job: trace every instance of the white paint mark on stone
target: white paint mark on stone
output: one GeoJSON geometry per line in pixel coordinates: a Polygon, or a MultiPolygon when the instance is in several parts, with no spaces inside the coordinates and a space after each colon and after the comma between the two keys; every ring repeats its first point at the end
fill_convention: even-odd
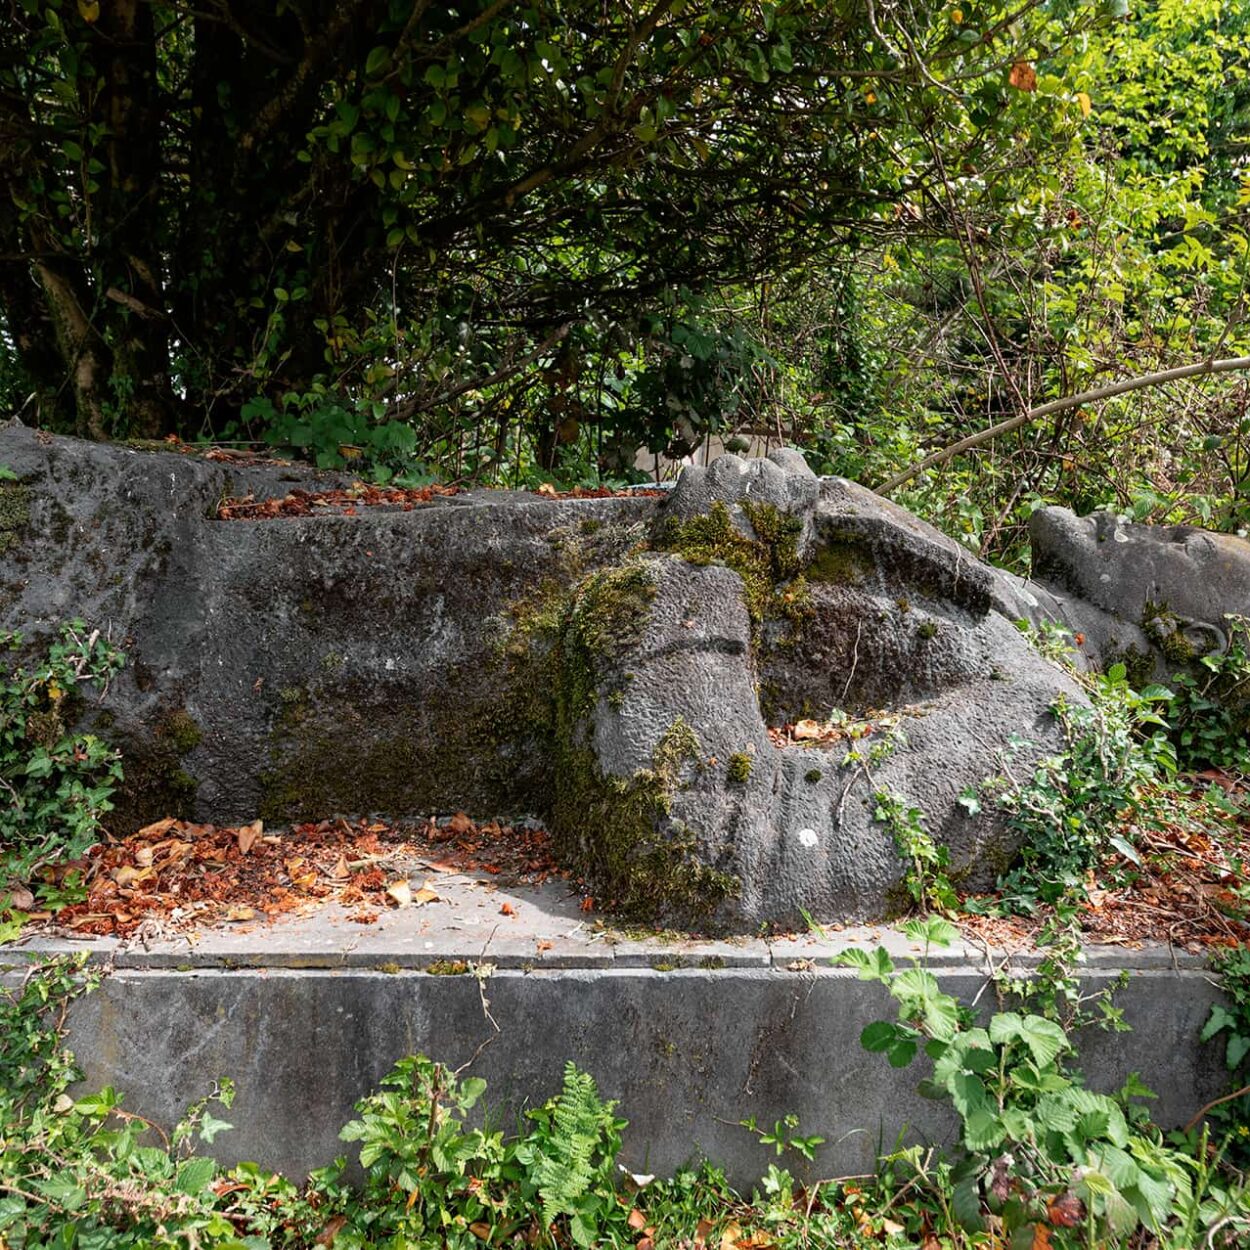
{"type": "Polygon", "coordinates": [[[809,828],[805,828],[798,831],[798,840],[804,847],[811,848],[816,847],[820,841],[817,832],[813,829],[809,828]]]}

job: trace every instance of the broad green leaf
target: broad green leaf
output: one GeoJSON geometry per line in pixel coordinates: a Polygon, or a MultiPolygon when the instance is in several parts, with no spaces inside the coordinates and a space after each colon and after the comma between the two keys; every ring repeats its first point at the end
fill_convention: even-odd
{"type": "Polygon", "coordinates": [[[210,1184],[215,1177],[217,1166],[213,1159],[204,1157],[193,1157],[182,1164],[178,1170],[175,1180],[175,1188],[180,1192],[186,1194],[197,1194],[210,1184]]]}
{"type": "Polygon", "coordinates": [[[983,1232],[985,1227],[982,1211],[979,1187],[975,1176],[970,1176],[959,1182],[955,1187],[951,1196],[951,1208],[961,1227],[968,1232],[975,1233],[983,1232]]]}

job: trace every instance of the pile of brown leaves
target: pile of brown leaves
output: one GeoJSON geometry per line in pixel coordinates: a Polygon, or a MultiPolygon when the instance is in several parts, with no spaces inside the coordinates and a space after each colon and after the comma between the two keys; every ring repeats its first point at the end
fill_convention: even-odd
{"type": "Polygon", "coordinates": [[[359,910],[351,918],[368,924],[383,907],[424,901],[406,885],[410,871],[482,873],[535,884],[560,874],[551,856],[549,835],[540,828],[473,822],[462,812],[446,820],[405,827],[341,820],[299,825],[283,831],[265,831],[260,821],[232,828],[165,819],[125,839],[97,846],[81,860],[58,868],[61,878],[78,871],[87,890],[86,900],[64,907],[55,917],[56,927],[84,935],[129,936],[141,927],[169,931],[218,922],[265,921],[284,914],[304,912],[330,901],[359,910]]]}
{"type": "Polygon", "coordinates": [[[773,745],[780,748],[793,747],[827,747],[845,741],[856,741],[891,730],[900,720],[900,713],[868,712],[863,719],[853,719],[844,716],[823,722],[812,719],[803,719],[777,727],[770,726],[767,731],[773,745]]]}
{"type": "Polygon", "coordinates": [[[311,492],[298,488],[292,489],[286,496],[257,500],[252,495],[226,499],[219,505],[216,515],[218,520],[264,520],[282,517],[303,517],[315,515],[355,515],[360,508],[387,506],[409,512],[416,506],[429,504],[435,497],[446,497],[460,493],[460,487],[433,485],[418,488],[383,487],[358,483],[350,488],[311,492]]]}
{"type": "MultiPolygon", "coordinates": [[[[1090,943],[1138,946],[1144,943],[1165,943],[1197,953],[1211,947],[1250,944],[1250,806],[1243,806],[1239,815],[1228,813],[1196,827],[1191,820],[1177,820],[1125,831],[1140,862],[1134,862],[1118,851],[1109,851],[1096,871],[1089,873],[1080,920],[1082,932],[1090,943]]],[[[1031,940],[1046,918],[1040,914],[1032,917],[960,917],[963,927],[994,946],[1010,946],[1031,940]]],[[[1248,799],[1239,785],[1231,783],[1222,787],[1234,798],[1248,799]]]]}
{"type": "Polygon", "coordinates": [[[550,483],[544,483],[532,492],[543,497],[563,500],[574,499],[580,500],[629,497],[659,497],[668,493],[662,490],[646,488],[614,489],[605,486],[593,487],[576,487],[562,492],[550,483]]]}

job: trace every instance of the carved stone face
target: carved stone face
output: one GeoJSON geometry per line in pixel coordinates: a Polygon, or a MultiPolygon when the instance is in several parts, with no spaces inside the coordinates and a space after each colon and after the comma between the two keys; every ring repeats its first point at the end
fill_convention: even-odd
{"type": "Polygon", "coordinates": [[[742,929],[763,920],[798,921],[802,912],[845,918],[877,917],[891,909],[902,865],[891,835],[875,818],[878,791],[890,791],[923,811],[931,836],[950,845],[954,865],[986,879],[1005,866],[1012,849],[1003,825],[989,813],[972,818],[958,801],[960,792],[999,772],[998,754],[1014,736],[1032,740],[1034,752],[1053,749],[1058,739],[1049,708],[1057,694],[1082,698],[1072,681],[1034,652],[1012,623],[994,609],[995,575],[951,541],[869,491],[840,480],[818,481],[792,452],[761,463],[724,457],[706,470],[686,470],[667,507],[655,544],[668,552],[645,557],[656,590],[638,639],[615,658],[611,698],[600,698],[584,731],[605,774],[623,779],[647,769],[672,725],[687,726],[696,742],[659,824],[685,857],[737,881],[737,891],[718,905],[717,920],[742,929]],[[800,719],[848,725],[813,744],[777,732],[800,719]]]}

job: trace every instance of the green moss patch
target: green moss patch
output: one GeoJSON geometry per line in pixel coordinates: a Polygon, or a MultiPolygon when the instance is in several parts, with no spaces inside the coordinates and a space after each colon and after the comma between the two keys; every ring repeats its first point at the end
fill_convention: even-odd
{"type": "Polygon", "coordinates": [[[671,816],[672,799],[688,772],[699,765],[700,744],[691,727],[679,718],[665,730],[653,753],[651,766],[628,777],[606,776],[585,736],[599,697],[610,698],[628,679],[618,661],[639,640],[656,590],[651,570],[641,560],[596,574],[582,584],[563,620],[554,657],[554,734],[556,791],[549,819],[563,861],[590,881],[605,906],[630,916],[652,918],[671,914],[707,916],[738,889],[737,880],[698,861],[695,834],[671,816]]]}
{"type": "Polygon", "coordinates": [[[697,565],[722,564],[737,573],[743,582],[745,603],[753,625],[757,628],[767,619],[780,617],[798,620],[810,614],[810,603],[797,544],[803,525],[798,518],[786,515],[771,505],[743,503],[742,508],[756,535],[754,539],[737,530],[726,503],[717,500],[708,513],[684,520],[671,519],[660,531],[655,546],[697,565]]]}
{"type": "Polygon", "coordinates": [[[4,554],[18,542],[21,533],[30,522],[30,489],[21,483],[11,482],[0,482],[0,555],[4,554]]]}
{"type": "Polygon", "coordinates": [[[185,769],[184,758],[200,743],[202,732],[199,723],[184,709],[172,709],[160,717],[150,738],[123,748],[123,777],[108,824],[116,832],[129,833],[152,821],[169,817],[191,819],[199,782],[185,769]]]}

